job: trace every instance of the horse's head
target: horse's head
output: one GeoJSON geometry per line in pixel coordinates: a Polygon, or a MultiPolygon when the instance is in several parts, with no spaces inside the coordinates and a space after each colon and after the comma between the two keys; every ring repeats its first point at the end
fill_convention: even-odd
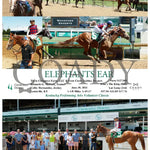
{"type": "Polygon", "coordinates": [[[7,48],[6,46],[7,50],[11,50],[12,47],[17,44],[17,42],[15,38],[16,36],[16,34],[12,33],[10,33],[10,34],[7,46],[7,48]]]}
{"type": "Polygon", "coordinates": [[[125,30],[123,28],[119,27],[115,29],[118,30],[115,32],[119,35],[117,36],[122,36],[120,37],[127,39],[128,41],[130,37],[129,36],[125,30]]]}
{"type": "Polygon", "coordinates": [[[103,125],[100,124],[98,125],[97,126],[96,131],[97,133],[101,132],[101,126],[103,125]]]}
{"type": "Polygon", "coordinates": [[[96,130],[97,133],[101,133],[100,132],[105,135],[107,134],[107,130],[110,130],[100,124],[98,124],[96,130]]]}
{"type": "Polygon", "coordinates": [[[42,36],[48,37],[49,39],[53,39],[52,38],[51,34],[48,29],[46,29],[46,28],[41,31],[42,36]]]}

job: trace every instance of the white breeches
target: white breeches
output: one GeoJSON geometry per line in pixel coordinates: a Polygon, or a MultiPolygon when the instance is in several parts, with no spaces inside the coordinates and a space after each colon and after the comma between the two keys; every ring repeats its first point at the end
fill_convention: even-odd
{"type": "Polygon", "coordinates": [[[112,133],[121,131],[121,129],[115,128],[114,128],[109,131],[112,133]]]}
{"type": "Polygon", "coordinates": [[[34,40],[36,40],[37,36],[38,35],[29,35],[27,36],[34,40]]]}

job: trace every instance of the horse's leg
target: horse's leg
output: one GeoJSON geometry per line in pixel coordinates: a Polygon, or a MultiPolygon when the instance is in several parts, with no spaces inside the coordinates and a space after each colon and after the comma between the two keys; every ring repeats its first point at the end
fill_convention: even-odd
{"type": "Polygon", "coordinates": [[[112,142],[109,142],[108,144],[109,150],[113,150],[113,146],[112,142]]]}
{"type": "Polygon", "coordinates": [[[121,13],[121,9],[120,11],[119,8],[120,8],[122,4],[121,0],[118,0],[118,12],[119,10],[121,13]]]}
{"type": "Polygon", "coordinates": [[[126,8],[126,12],[129,7],[129,11],[131,11],[131,6],[129,0],[126,0],[128,7],[126,8]]]}
{"type": "Polygon", "coordinates": [[[88,45],[86,46],[84,46],[84,50],[83,54],[87,56],[93,60],[95,60],[95,58],[91,55],[89,55],[89,50],[90,46],[88,45]]]}
{"type": "Polygon", "coordinates": [[[78,0],[75,0],[76,9],[77,7],[78,9],[77,3],[78,5],[78,0]]]}
{"type": "Polygon", "coordinates": [[[39,50],[41,49],[37,49],[36,52],[39,56],[39,65],[41,65],[41,56],[42,56],[39,50]]]}
{"type": "MultiPolygon", "coordinates": [[[[106,61],[107,57],[106,50],[101,50],[101,54],[103,55],[103,59],[105,59],[106,61]]],[[[101,59],[101,56],[98,57],[101,59]]]]}
{"type": "Polygon", "coordinates": [[[113,56],[109,59],[109,63],[110,62],[115,59],[116,55],[116,52],[113,51],[113,56]]]}

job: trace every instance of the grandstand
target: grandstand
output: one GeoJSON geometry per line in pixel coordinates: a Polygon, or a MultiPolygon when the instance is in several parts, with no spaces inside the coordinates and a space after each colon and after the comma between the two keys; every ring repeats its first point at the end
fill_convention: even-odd
{"type": "Polygon", "coordinates": [[[48,131],[56,131],[59,127],[63,131],[68,127],[70,131],[75,128],[81,131],[85,130],[85,129],[89,130],[91,128],[95,129],[97,124],[101,122],[102,123],[109,128],[113,128],[113,118],[104,120],[99,117],[98,116],[98,120],[82,121],[60,121],[59,119],[62,117],[66,117],[70,115],[78,117],[84,114],[87,115],[105,115],[109,114],[109,116],[114,114],[119,116],[122,126],[122,130],[132,130],[132,131],[137,129],[137,127],[141,126],[143,131],[148,131],[148,101],[144,99],[126,99],[122,100],[116,99],[108,99],[102,100],[104,99],[90,100],[33,100],[10,100],[6,99],[8,100],[3,100],[3,131],[6,132],[18,129],[19,127],[22,131],[24,129],[28,131],[30,130],[41,131],[45,129],[48,131]]]}

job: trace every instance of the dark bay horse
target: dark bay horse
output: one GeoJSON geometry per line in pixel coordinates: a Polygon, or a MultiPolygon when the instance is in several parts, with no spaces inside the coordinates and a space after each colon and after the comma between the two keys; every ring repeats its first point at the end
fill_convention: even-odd
{"type": "MultiPolygon", "coordinates": [[[[106,51],[109,51],[113,53],[113,57],[109,59],[111,60],[108,61],[112,61],[115,57],[116,56],[116,52],[112,50],[112,47],[115,40],[120,36],[125,39],[129,40],[129,36],[125,31],[123,28],[119,27],[114,27],[114,29],[110,31],[110,35],[109,36],[105,36],[104,40],[102,41],[101,42],[100,47],[99,45],[99,50],[101,54],[102,54],[104,59],[107,59],[107,56],[106,51]]],[[[92,56],[91,52],[91,48],[98,48],[98,42],[96,40],[92,40],[92,36],[91,33],[84,32],[86,33],[83,33],[77,36],[63,42],[59,42],[60,45],[65,45],[75,42],[79,43],[82,47],[83,45],[84,50],[83,54],[87,56],[93,60],[94,60],[98,61],[92,56]]],[[[101,57],[100,58],[101,60],[101,57]]]]}
{"type": "MultiPolygon", "coordinates": [[[[141,133],[130,131],[125,131],[122,135],[121,137],[117,138],[114,139],[115,143],[119,143],[128,142],[130,145],[132,150],[137,150],[136,145],[136,143],[138,140],[139,139],[141,143],[143,150],[145,150],[145,143],[143,135],[141,133]]],[[[109,129],[105,127],[100,124],[96,127],[98,128],[96,129],[98,133],[100,132],[105,136],[106,140],[106,141],[108,144],[109,150],[114,150],[114,144],[111,137],[110,129],[109,129]]]]}
{"type": "Polygon", "coordinates": [[[42,0],[38,0],[28,1],[29,4],[31,9],[28,13],[27,11],[27,7],[24,1],[17,0],[14,6],[13,13],[14,16],[33,16],[35,13],[35,7],[37,6],[39,8],[39,12],[37,12],[37,16],[42,16],[42,0]]]}
{"type": "MultiPolygon", "coordinates": [[[[17,43],[19,46],[22,46],[24,42],[25,41],[24,36],[17,35],[13,33],[10,33],[10,35],[7,46],[7,50],[9,50],[13,49],[13,45],[14,47],[17,43]]],[[[49,58],[53,58],[53,56],[52,56],[46,52],[43,48],[42,39],[42,37],[43,36],[45,36],[49,38],[50,39],[52,39],[52,37],[50,33],[47,29],[42,30],[39,34],[40,35],[43,35],[42,36],[40,36],[39,35],[40,42],[41,40],[41,45],[37,46],[36,47],[36,52],[39,56],[39,64],[41,64],[41,59],[42,59],[40,51],[41,50],[46,53],[49,57],[49,58]]],[[[34,49],[34,45],[33,41],[29,38],[29,44],[32,48],[33,49],[34,49]]]]}
{"type": "Polygon", "coordinates": [[[118,0],[118,12],[119,10],[121,13],[121,9],[120,11],[119,8],[120,8],[122,4],[127,4],[128,5],[126,9],[127,12],[127,10],[131,11],[131,0],[118,0]]]}

